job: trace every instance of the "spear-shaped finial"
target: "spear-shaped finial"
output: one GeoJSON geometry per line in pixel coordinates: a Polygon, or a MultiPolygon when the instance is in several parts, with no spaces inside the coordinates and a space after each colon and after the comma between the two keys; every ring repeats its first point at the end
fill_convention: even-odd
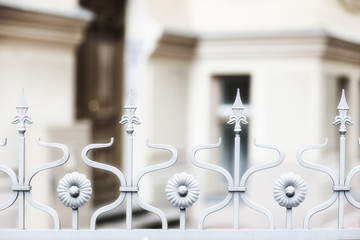
{"type": "Polygon", "coordinates": [[[346,100],[345,94],[345,90],[343,89],[342,88],[342,93],[340,101],[338,106],[337,109],[337,110],[341,111],[339,110],[349,110],[349,107],[346,100]]]}
{"type": "Polygon", "coordinates": [[[21,115],[25,115],[29,107],[27,104],[25,97],[24,90],[25,89],[22,89],[19,100],[18,106],[16,106],[16,108],[19,114],[21,115]]]}
{"type": "Polygon", "coordinates": [[[346,125],[351,125],[353,124],[350,117],[347,114],[349,107],[346,100],[345,93],[344,89],[342,89],[342,93],[340,101],[338,106],[337,109],[339,113],[339,115],[335,117],[335,121],[333,123],[335,126],[340,124],[339,132],[345,134],[346,132],[346,125]]]}
{"type": "Polygon", "coordinates": [[[118,123],[123,124],[127,124],[126,131],[130,136],[133,132],[134,131],[133,124],[140,124],[140,122],[137,116],[134,115],[137,108],[134,103],[133,100],[132,88],[131,90],[130,88],[130,92],[126,103],[124,107],[126,114],[122,116],[121,121],[118,123]]]}
{"type": "Polygon", "coordinates": [[[249,123],[246,121],[246,117],[242,115],[244,110],[244,107],[242,101],[241,102],[240,91],[238,87],[237,92],[237,93],[232,109],[234,114],[232,115],[227,123],[230,125],[235,123],[235,126],[234,131],[238,133],[239,132],[241,131],[241,124],[247,125],[249,123]]]}
{"type": "Polygon", "coordinates": [[[128,98],[124,107],[125,110],[128,115],[134,115],[135,112],[137,108],[134,103],[133,98],[132,88],[131,90],[130,88],[130,94],[129,92],[128,98]]]}
{"type": "Polygon", "coordinates": [[[19,115],[16,115],[12,123],[15,124],[20,123],[20,125],[18,130],[20,134],[24,134],[25,130],[26,132],[25,123],[29,124],[33,124],[32,123],[30,116],[27,115],[27,111],[29,107],[26,102],[26,101],[24,93],[24,89],[22,89],[20,96],[19,102],[17,106],[16,107],[18,114],[19,115]]]}
{"type": "Polygon", "coordinates": [[[233,105],[232,109],[235,115],[236,115],[240,116],[242,113],[244,109],[243,103],[242,103],[240,95],[240,91],[241,90],[237,89],[237,92],[235,101],[233,105]]]}

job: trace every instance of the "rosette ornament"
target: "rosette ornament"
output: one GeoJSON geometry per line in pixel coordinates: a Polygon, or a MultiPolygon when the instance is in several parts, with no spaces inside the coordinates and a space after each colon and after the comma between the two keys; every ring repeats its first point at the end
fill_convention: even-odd
{"type": "Polygon", "coordinates": [[[304,200],[306,195],[307,190],[305,182],[300,175],[297,175],[291,172],[281,175],[276,181],[273,188],[274,198],[280,206],[285,207],[288,209],[299,206],[304,200]]]}
{"type": "Polygon", "coordinates": [[[193,175],[182,172],[183,173],[176,174],[171,178],[169,180],[167,184],[165,189],[168,201],[174,206],[183,209],[187,208],[193,205],[198,199],[200,191],[199,184],[193,175]]]}
{"type": "Polygon", "coordinates": [[[90,199],[92,193],[92,189],[90,180],[88,180],[84,174],[80,174],[77,172],[72,172],[74,173],[69,173],[64,176],[59,182],[57,189],[58,195],[60,200],[65,206],[73,209],[77,209],[85,205],[90,199]]]}

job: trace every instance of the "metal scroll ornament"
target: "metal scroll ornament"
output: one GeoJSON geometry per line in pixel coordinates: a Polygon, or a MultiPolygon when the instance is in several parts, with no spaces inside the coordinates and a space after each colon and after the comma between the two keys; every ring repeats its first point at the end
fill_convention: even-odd
{"type": "Polygon", "coordinates": [[[302,177],[291,172],[281,175],[276,181],[274,188],[273,186],[274,199],[278,202],[280,206],[285,207],[288,209],[299,206],[304,200],[307,192],[306,184],[302,177]]]}
{"type": "Polygon", "coordinates": [[[183,172],[179,174],[176,174],[169,180],[165,189],[167,198],[172,205],[181,209],[187,208],[193,205],[198,199],[200,191],[199,184],[193,175],[183,172]]]}
{"type": "Polygon", "coordinates": [[[92,193],[92,189],[90,180],[88,180],[84,174],[80,174],[77,172],[72,172],[74,173],[69,173],[64,176],[60,181],[57,189],[59,198],[64,205],[73,209],[76,209],[85,205],[90,199],[92,193]]]}

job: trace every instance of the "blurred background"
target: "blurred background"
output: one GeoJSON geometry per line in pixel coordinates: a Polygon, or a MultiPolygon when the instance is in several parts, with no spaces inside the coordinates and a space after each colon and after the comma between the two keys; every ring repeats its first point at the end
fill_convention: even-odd
{"type": "MultiPolygon", "coordinates": [[[[180,152],[178,162],[170,169],[146,175],[140,182],[140,195],[142,200],[164,210],[171,226],[177,226],[179,212],[168,203],[164,190],[167,181],[173,174],[184,171],[191,173],[199,180],[201,189],[200,198],[188,212],[188,228],[197,227],[198,217],[205,209],[222,201],[227,193],[226,181],[221,176],[192,166],[189,153],[195,146],[217,142],[220,136],[222,140],[221,148],[199,152],[196,159],[220,165],[233,172],[233,126],[227,125],[237,88],[239,88],[249,124],[243,128],[241,135],[241,172],[252,166],[273,161],[278,157],[276,152],[255,147],[252,141],[279,146],[285,151],[285,161],[279,167],[256,173],[249,179],[247,193],[251,200],[271,210],[274,214],[276,227],[285,227],[285,210],[273,200],[272,188],[279,175],[291,171],[302,176],[308,187],[306,199],[293,213],[293,227],[302,227],[304,215],[312,208],[328,200],[332,194],[332,183],[328,175],[303,168],[296,162],[296,152],[304,145],[324,143],[326,137],[330,140],[326,149],[310,151],[304,155],[305,160],[328,166],[338,172],[339,141],[338,127],[332,126],[341,94],[341,89],[345,89],[350,116],[355,124],[347,129],[347,171],[360,163],[358,146],[360,109],[360,1],[354,0],[170,0],[7,0],[0,0],[0,100],[2,116],[0,120],[0,138],[8,137],[8,145],[0,149],[0,163],[17,170],[18,126],[11,125],[21,89],[24,89],[33,125],[27,125],[26,166],[27,171],[40,164],[60,158],[59,152],[39,146],[36,140],[65,143],[71,150],[71,158],[64,166],[37,175],[32,182],[32,193],[35,199],[56,209],[60,213],[63,228],[71,228],[71,210],[63,207],[57,198],[56,187],[65,173],[75,171],[84,173],[91,179],[94,192],[90,203],[80,210],[80,226],[88,229],[90,216],[98,208],[118,198],[120,182],[112,174],[87,167],[81,160],[81,151],[89,143],[108,143],[111,137],[116,138],[112,148],[93,151],[91,156],[94,160],[122,168],[125,154],[124,149],[125,130],[118,123],[124,113],[123,106],[131,88],[141,125],[134,127],[134,173],[151,164],[167,161],[171,157],[169,153],[147,148],[145,142],[171,144],[180,152]]],[[[268,228],[266,217],[242,204],[240,210],[240,228],[268,228]]],[[[231,205],[205,219],[207,228],[232,227],[233,209],[231,205]]],[[[330,208],[311,218],[311,227],[337,227],[337,202],[330,208]]],[[[27,205],[26,228],[53,227],[50,217],[27,205]]],[[[124,225],[124,213],[123,206],[99,218],[99,227],[116,227],[124,225]]],[[[160,222],[157,217],[137,209],[134,227],[159,226],[160,222]]],[[[16,227],[17,204],[0,213],[1,227],[16,227]]],[[[346,211],[345,226],[360,226],[360,211],[348,205],[346,211]]],[[[6,174],[0,173],[0,199],[3,203],[9,196],[11,183],[6,174]]],[[[360,201],[360,178],[356,176],[352,182],[352,195],[360,201]]]]}

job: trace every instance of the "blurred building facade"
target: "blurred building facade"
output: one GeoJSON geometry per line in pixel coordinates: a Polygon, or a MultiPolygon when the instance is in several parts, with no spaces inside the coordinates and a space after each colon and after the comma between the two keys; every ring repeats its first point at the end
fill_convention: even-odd
{"type": "MultiPolygon", "coordinates": [[[[10,167],[16,171],[18,164],[18,140],[17,125],[12,125],[12,118],[17,113],[15,108],[19,102],[20,94],[23,88],[29,107],[28,113],[33,121],[33,125],[27,125],[26,140],[26,172],[41,164],[59,159],[60,155],[58,151],[42,147],[36,142],[40,137],[43,142],[61,142],[69,146],[71,150],[71,157],[65,166],[54,171],[50,170],[33,179],[32,195],[40,202],[55,207],[63,218],[70,219],[70,215],[61,210],[62,206],[57,199],[56,189],[59,180],[66,172],[77,171],[88,174],[92,173],[81,164],[81,150],[91,139],[90,125],[89,121],[78,121],[76,117],[76,55],[77,49],[84,39],[84,32],[94,16],[91,12],[79,7],[76,1],[0,1],[0,77],[2,110],[4,114],[0,121],[2,138],[7,138],[7,145],[1,149],[2,164],[10,167]]],[[[26,209],[30,217],[26,219],[26,227],[51,227],[53,223],[50,217],[41,213],[28,205],[26,209]]],[[[15,227],[17,222],[17,204],[2,213],[1,224],[5,227],[15,227]]],[[[6,193],[12,188],[6,174],[1,174],[2,198],[3,202],[9,197],[6,193]]],[[[64,226],[68,225],[64,221],[64,226]]]]}
{"type": "MultiPolygon", "coordinates": [[[[226,184],[220,177],[191,166],[189,154],[194,146],[216,142],[222,137],[221,149],[202,153],[197,159],[220,165],[232,170],[232,127],[226,125],[237,88],[240,88],[249,124],[242,133],[242,170],[254,165],[275,160],[277,156],[270,151],[258,149],[252,144],[254,137],[260,143],[277,145],[284,149],[286,156],[282,166],[251,177],[247,193],[252,200],[276,212],[275,224],[280,227],[286,214],[275,202],[271,202],[273,184],[280,174],[292,171],[303,176],[308,185],[308,194],[305,202],[296,211],[298,216],[302,216],[311,208],[327,200],[332,194],[330,179],[320,173],[314,181],[314,172],[303,168],[296,161],[296,151],[304,145],[323,143],[325,138],[330,138],[327,149],[306,155],[307,160],[337,168],[337,128],[332,126],[341,91],[344,87],[350,109],[349,114],[355,124],[349,128],[348,141],[347,167],[351,168],[359,163],[359,155],[356,142],[359,135],[360,47],[360,7],[357,1],[346,0],[290,1],[183,0],[173,1],[162,0],[102,1],[55,1],[50,4],[40,0],[24,1],[1,2],[0,47],[0,64],[1,102],[11,103],[15,94],[14,106],[7,103],[3,112],[14,112],[18,92],[24,87],[35,125],[29,127],[29,135],[67,144],[74,151],[73,158],[64,169],[79,169],[81,148],[91,142],[107,142],[114,136],[116,144],[111,150],[94,152],[93,158],[121,167],[124,132],[119,125],[125,96],[133,89],[141,123],[135,130],[134,170],[138,171],[146,165],[167,160],[169,156],[163,152],[146,149],[145,139],[149,138],[150,142],[172,144],[179,152],[178,164],[162,174],[150,174],[140,184],[140,197],[160,207],[170,207],[165,196],[164,189],[168,178],[180,171],[190,172],[199,179],[202,191],[200,201],[188,212],[196,227],[197,216],[206,208],[222,200],[226,193],[226,184]]],[[[85,168],[82,170],[93,176],[95,189],[93,205],[101,205],[117,196],[118,183],[114,183],[110,175],[85,168]]],[[[243,216],[240,221],[242,227],[266,227],[266,219],[244,206],[240,209],[243,216]]],[[[210,217],[207,227],[231,227],[232,211],[231,205],[210,217]]],[[[325,213],[314,217],[314,225],[331,225],[334,211],[330,209],[325,213]]],[[[0,124],[4,135],[15,140],[12,152],[16,151],[16,132],[8,126],[10,121],[2,118],[0,124]]],[[[57,173],[43,188],[50,191],[63,175],[57,173]]],[[[44,161],[55,154],[49,152],[37,160],[44,161]]],[[[294,220],[294,227],[302,225],[302,217],[294,220]]],[[[345,224],[351,225],[358,221],[356,215],[345,224]]],[[[42,148],[36,156],[44,154],[42,148]]]]}
{"type": "MultiPolygon", "coordinates": [[[[329,179],[319,174],[314,179],[314,172],[303,168],[296,161],[296,150],[305,145],[322,143],[329,137],[327,149],[308,153],[306,160],[337,168],[338,156],[338,128],[331,125],[336,115],[342,87],[344,87],[350,109],[349,114],[355,123],[359,121],[360,59],[360,15],[358,2],[337,0],[331,1],[213,1],[191,0],[183,1],[136,1],[142,7],[134,6],[133,19],[134,26],[141,26],[142,37],[134,34],[130,41],[142,42],[143,55],[139,54],[140,84],[135,85],[140,115],[144,124],[144,135],[156,142],[172,143],[179,151],[178,171],[188,169],[199,178],[201,185],[201,201],[191,210],[195,220],[204,209],[225,198],[226,187],[220,177],[192,167],[188,156],[192,148],[200,144],[216,143],[221,136],[223,145],[218,151],[203,152],[197,159],[224,166],[231,170],[232,162],[233,127],[225,124],[232,113],[231,108],[238,86],[245,105],[245,113],[249,123],[242,133],[242,170],[257,164],[276,160],[276,154],[255,147],[252,140],[256,138],[259,143],[274,144],[284,149],[286,157],[281,167],[256,174],[249,181],[248,194],[253,201],[267,207],[276,213],[275,223],[280,228],[286,213],[274,202],[268,201],[273,198],[272,187],[277,177],[289,171],[297,171],[309,185],[307,199],[296,211],[298,216],[294,221],[295,226],[302,226],[303,217],[308,210],[328,199],[332,192],[329,179]]],[[[358,164],[359,158],[357,143],[359,124],[355,124],[349,128],[347,162],[348,169],[358,164]]],[[[264,217],[243,206],[240,211],[243,216],[240,220],[241,227],[268,226],[264,217]]],[[[231,226],[232,212],[232,207],[226,208],[210,217],[208,226],[231,226]]],[[[336,213],[331,209],[312,219],[314,225],[331,225],[336,213]]],[[[150,153],[139,159],[159,159],[161,155],[150,153]]],[[[154,176],[154,182],[164,182],[168,176],[154,176]]],[[[356,216],[345,224],[352,225],[359,221],[356,216]]],[[[154,195],[153,202],[161,202],[160,195],[154,195]]]]}

